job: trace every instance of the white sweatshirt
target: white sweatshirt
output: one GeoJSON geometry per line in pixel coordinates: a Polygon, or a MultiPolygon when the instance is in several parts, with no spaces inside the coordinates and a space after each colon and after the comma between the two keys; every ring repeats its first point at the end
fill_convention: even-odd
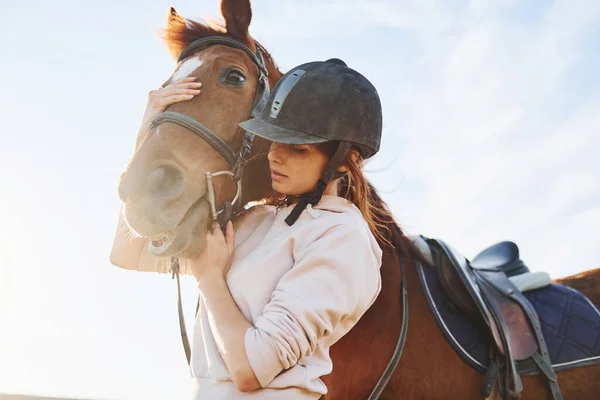
{"type": "Polygon", "coordinates": [[[375,300],[381,289],[380,271],[382,252],[358,209],[347,200],[336,196],[323,196],[319,204],[304,211],[294,225],[290,227],[284,221],[294,207],[255,206],[235,222],[235,253],[227,278],[229,289],[240,310],[253,326],[245,333],[245,347],[252,368],[263,389],[248,393],[238,392],[219,353],[208,322],[205,306],[202,302],[194,325],[191,368],[193,377],[193,399],[317,399],[328,391],[320,378],[332,371],[332,362],[329,356],[329,348],[350,330],[375,300]]]}

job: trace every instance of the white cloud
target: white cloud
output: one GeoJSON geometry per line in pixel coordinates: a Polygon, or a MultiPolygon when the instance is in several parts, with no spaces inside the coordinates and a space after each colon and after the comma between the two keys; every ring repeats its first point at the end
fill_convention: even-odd
{"type": "MultiPolygon", "coordinates": [[[[395,84],[394,89],[403,96],[394,96],[394,90],[384,89],[383,100],[388,117],[392,113],[392,121],[386,125],[386,144],[374,168],[397,156],[398,161],[390,171],[374,174],[372,179],[386,187],[394,186],[388,182],[403,180],[420,183],[417,192],[386,195],[396,213],[408,217],[410,230],[444,238],[469,255],[498,240],[512,239],[526,247],[525,258],[548,260],[547,253],[557,249],[572,255],[569,270],[560,264],[558,256],[554,264],[530,265],[535,269],[551,269],[556,276],[593,267],[594,259],[580,249],[591,249],[600,242],[591,235],[564,243],[564,238],[544,235],[542,231],[562,226],[574,233],[576,222],[568,216],[574,213],[585,213],[600,203],[600,162],[596,154],[600,147],[600,95],[579,92],[569,84],[574,77],[572,71],[594,55],[584,46],[599,19],[600,4],[596,2],[573,2],[559,1],[546,10],[539,10],[539,23],[522,25],[506,18],[506,12],[523,4],[505,3],[491,9],[469,8],[451,16],[452,20],[442,22],[442,26],[452,26],[451,34],[423,23],[415,24],[422,47],[420,59],[404,61],[414,64],[415,75],[395,84]],[[576,98],[569,108],[565,106],[565,98],[576,98]],[[400,109],[402,118],[394,116],[400,109]]],[[[588,76],[590,84],[597,83],[597,76],[588,76]]]]}
{"type": "Polygon", "coordinates": [[[363,34],[368,29],[394,28],[412,30],[419,30],[422,23],[440,30],[448,27],[449,20],[443,17],[447,11],[431,1],[414,0],[401,2],[393,1],[377,1],[361,0],[345,1],[341,0],[329,1],[312,0],[308,1],[279,0],[253,4],[254,11],[252,31],[259,37],[291,40],[300,38],[341,37],[346,39],[363,34]]]}

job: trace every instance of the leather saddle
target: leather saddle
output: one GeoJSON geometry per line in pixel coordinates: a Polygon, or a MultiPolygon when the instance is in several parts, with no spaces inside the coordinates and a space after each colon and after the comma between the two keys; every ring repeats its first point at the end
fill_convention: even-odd
{"type": "Polygon", "coordinates": [[[498,385],[503,398],[519,399],[523,388],[518,367],[520,363],[532,361],[540,372],[547,378],[554,400],[562,399],[555,372],[552,365],[536,311],[527,299],[511,281],[509,277],[527,272],[528,268],[520,258],[518,246],[514,243],[507,241],[498,243],[482,251],[470,261],[441,240],[423,238],[427,243],[432,255],[434,265],[438,267],[439,280],[444,290],[456,307],[457,311],[483,320],[493,338],[494,343],[489,364],[481,391],[482,396],[489,397],[494,385],[498,385]]]}

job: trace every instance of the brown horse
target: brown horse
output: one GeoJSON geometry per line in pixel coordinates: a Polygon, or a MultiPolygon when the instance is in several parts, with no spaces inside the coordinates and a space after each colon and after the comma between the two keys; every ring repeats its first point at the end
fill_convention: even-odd
{"type": "MultiPolygon", "coordinates": [[[[399,365],[380,399],[478,399],[483,376],[463,362],[447,342],[435,322],[420,287],[412,260],[420,256],[397,224],[390,223],[395,248],[383,245],[384,257],[381,270],[383,287],[379,298],[354,328],[331,349],[334,366],[333,372],[324,378],[329,391],[325,399],[366,399],[382,374],[394,350],[400,328],[402,312],[400,264],[404,265],[409,296],[409,318],[407,342],[399,365]]],[[[168,233],[169,245],[162,255],[185,258],[202,248],[205,234],[211,221],[210,207],[206,199],[207,188],[204,171],[220,171],[228,168],[227,162],[205,141],[179,125],[166,123],[153,129],[143,138],[121,179],[119,189],[126,228],[138,235],[144,243],[153,240],[160,243],[168,233]]],[[[204,84],[202,94],[190,101],[171,106],[168,110],[182,113],[202,123],[216,133],[234,150],[241,147],[243,132],[237,124],[249,117],[260,71],[244,51],[223,45],[211,45],[179,63],[171,79],[191,74],[204,84]],[[232,70],[236,71],[237,85],[228,85],[222,79],[232,70]]],[[[245,45],[254,53],[261,47],[247,34],[252,15],[249,0],[222,0],[221,12],[225,22],[223,26],[207,25],[184,19],[171,9],[164,35],[169,49],[175,57],[192,42],[205,37],[220,36],[232,38],[245,45]]],[[[244,203],[266,197],[271,193],[266,154],[269,144],[257,138],[253,144],[251,161],[247,163],[242,182],[244,203]]],[[[559,374],[559,382],[565,399],[595,399],[600,389],[600,364],[592,367],[569,370],[559,374]]],[[[524,378],[523,399],[550,399],[547,384],[539,375],[524,378]]],[[[214,181],[218,205],[233,197],[236,186],[223,178],[214,181]]],[[[269,55],[264,52],[271,88],[282,75],[269,55]]],[[[373,188],[372,198],[383,204],[373,188]]]]}

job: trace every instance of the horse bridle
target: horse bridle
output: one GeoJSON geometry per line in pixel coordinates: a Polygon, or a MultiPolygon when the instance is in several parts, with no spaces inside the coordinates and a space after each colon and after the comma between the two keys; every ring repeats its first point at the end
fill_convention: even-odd
{"type": "MultiPolygon", "coordinates": [[[[230,164],[232,170],[225,170],[214,172],[205,172],[208,189],[208,200],[210,204],[213,219],[219,218],[222,227],[241,207],[242,188],[241,181],[245,164],[250,154],[254,135],[246,131],[243,137],[241,147],[237,154],[221,138],[200,122],[180,113],[167,111],[158,115],[151,121],[150,130],[165,122],[175,123],[191,131],[204,140],[230,164]],[[221,175],[229,176],[236,182],[237,188],[236,194],[231,202],[226,201],[220,210],[216,211],[216,201],[212,179],[221,175]]],[[[268,76],[260,46],[256,42],[257,54],[253,53],[248,47],[237,41],[226,37],[208,37],[194,41],[181,52],[178,58],[178,62],[197,52],[205,49],[213,45],[224,45],[244,51],[258,68],[259,72],[258,84],[250,117],[256,117],[264,107],[269,97],[270,91],[268,76]]],[[[401,265],[402,283],[402,308],[403,314],[401,327],[396,347],[392,356],[384,372],[367,400],[374,400],[378,399],[393,373],[400,359],[406,339],[408,320],[408,297],[404,270],[401,265]]],[[[180,265],[177,257],[171,257],[172,275],[177,280],[178,298],[178,311],[182,341],[188,364],[191,362],[191,351],[183,314],[179,275],[180,265]]],[[[199,308],[197,303],[196,314],[199,308]]]]}
{"type": "MultiPolygon", "coordinates": [[[[207,197],[210,204],[213,219],[219,218],[222,226],[241,208],[242,189],[241,180],[245,164],[250,154],[254,135],[245,131],[240,149],[236,155],[235,151],[216,134],[202,123],[181,113],[166,111],[154,117],[150,124],[150,130],[167,121],[181,126],[196,134],[206,142],[227,161],[232,169],[213,172],[205,172],[208,190],[207,197]],[[213,178],[221,175],[230,176],[235,182],[237,187],[235,196],[232,201],[226,201],[220,210],[216,211],[216,201],[213,183],[213,178]]],[[[178,63],[193,54],[214,45],[224,45],[244,51],[259,70],[258,84],[250,116],[255,118],[264,107],[268,99],[270,92],[268,80],[268,72],[265,66],[260,46],[256,44],[257,54],[253,53],[247,46],[235,40],[225,37],[206,37],[193,42],[182,51],[178,58],[178,63]]]]}

